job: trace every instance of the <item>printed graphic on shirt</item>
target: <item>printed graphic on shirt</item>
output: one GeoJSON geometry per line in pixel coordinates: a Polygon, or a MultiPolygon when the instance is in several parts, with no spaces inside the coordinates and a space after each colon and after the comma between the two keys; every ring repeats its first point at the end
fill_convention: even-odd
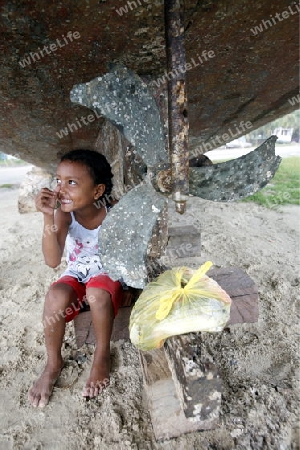
{"type": "Polygon", "coordinates": [[[68,275],[78,279],[81,283],[87,283],[90,278],[105,272],[102,266],[100,251],[101,245],[99,245],[99,231],[102,225],[100,225],[95,229],[87,229],[77,222],[72,212],[71,214],[72,218],[72,222],[69,228],[66,240],[65,247],[67,258],[68,267],[61,276],[68,275]]]}
{"type": "Polygon", "coordinates": [[[85,254],[93,254],[98,253],[98,245],[94,243],[91,239],[87,238],[82,240],[78,239],[75,239],[75,244],[71,252],[70,253],[70,258],[69,256],[70,261],[76,261],[80,255],[85,254]]]}
{"type": "Polygon", "coordinates": [[[77,258],[76,265],[76,271],[79,281],[83,281],[84,280],[88,277],[97,274],[101,271],[102,267],[100,260],[100,257],[97,255],[92,255],[90,256],[80,256],[77,258]]]}

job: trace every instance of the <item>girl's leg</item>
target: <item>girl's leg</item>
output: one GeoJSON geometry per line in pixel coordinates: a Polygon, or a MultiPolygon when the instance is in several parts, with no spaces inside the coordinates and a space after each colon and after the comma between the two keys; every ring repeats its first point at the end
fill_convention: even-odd
{"type": "Polygon", "coordinates": [[[96,345],[93,363],[90,376],[83,390],[83,396],[92,398],[96,396],[109,384],[110,362],[110,341],[114,318],[114,312],[110,293],[102,289],[91,287],[86,290],[87,299],[89,303],[92,316],[92,320],[96,339],[96,345]]]}
{"type": "Polygon", "coordinates": [[[43,323],[45,335],[45,340],[47,356],[47,363],[40,377],[35,382],[29,391],[28,396],[29,402],[34,406],[44,407],[49,402],[49,398],[52,392],[55,383],[60,374],[63,365],[63,361],[61,353],[61,349],[65,330],[65,309],[77,301],[77,295],[71,286],[62,283],[58,283],[51,286],[46,296],[43,315],[43,323]]]}

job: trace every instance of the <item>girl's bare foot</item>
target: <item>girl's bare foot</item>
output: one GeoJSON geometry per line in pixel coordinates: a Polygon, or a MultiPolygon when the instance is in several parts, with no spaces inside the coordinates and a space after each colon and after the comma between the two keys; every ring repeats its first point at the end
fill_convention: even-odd
{"type": "Polygon", "coordinates": [[[109,385],[110,357],[98,357],[97,358],[95,354],[92,368],[88,379],[82,393],[82,396],[92,398],[98,396],[102,391],[105,388],[109,385]]]}
{"type": "Polygon", "coordinates": [[[33,385],[30,389],[28,393],[28,399],[32,406],[37,407],[45,407],[48,403],[53,390],[53,388],[61,372],[63,365],[62,360],[59,364],[55,365],[50,365],[48,362],[39,378],[35,381],[33,385]]]}

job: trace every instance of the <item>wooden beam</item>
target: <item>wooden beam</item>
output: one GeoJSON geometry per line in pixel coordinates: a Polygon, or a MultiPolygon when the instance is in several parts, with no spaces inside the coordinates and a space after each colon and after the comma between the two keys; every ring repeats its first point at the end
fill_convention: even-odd
{"type": "Polygon", "coordinates": [[[215,280],[227,293],[231,298],[232,302],[230,312],[230,318],[228,322],[228,326],[239,323],[250,323],[257,322],[259,313],[258,306],[258,289],[252,278],[239,268],[237,267],[230,267],[228,268],[212,269],[206,274],[215,280]]]}
{"type": "Polygon", "coordinates": [[[144,352],[139,352],[143,375],[145,392],[154,433],[157,440],[177,437],[185,433],[196,431],[200,429],[211,429],[217,426],[217,417],[210,420],[200,421],[196,422],[185,417],[175,387],[171,372],[168,365],[165,353],[163,349],[155,349],[155,350],[144,352]]]}
{"type": "Polygon", "coordinates": [[[199,428],[207,424],[211,426],[216,424],[218,418],[221,405],[222,382],[216,366],[213,361],[211,356],[203,352],[202,339],[201,333],[190,333],[184,335],[176,336],[169,338],[164,345],[166,356],[180,403],[186,417],[199,424],[199,428]]]}
{"type": "MultiPolygon", "coordinates": [[[[164,264],[173,266],[173,260],[188,257],[201,256],[201,234],[199,230],[192,225],[184,225],[180,224],[178,225],[174,225],[169,227],[168,232],[169,236],[167,245],[162,259],[167,261],[164,264]]],[[[176,261],[176,265],[178,264],[176,261]]]]}
{"type": "MultiPolygon", "coordinates": [[[[93,327],[91,313],[90,311],[86,311],[81,313],[75,318],[74,323],[75,334],[76,344],[78,348],[79,348],[86,343],[89,344],[96,344],[96,340],[93,327]]],[[[121,307],[114,321],[112,334],[111,341],[118,341],[122,339],[129,340],[129,323],[132,307],[121,307]]]]}
{"type": "MultiPolygon", "coordinates": [[[[205,350],[201,333],[190,333],[168,338],[165,343],[163,349],[147,352],[140,352],[146,394],[155,435],[157,439],[175,437],[192,431],[216,428],[218,424],[218,418],[221,405],[222,381],[216,365],[211,356],[205,350]],[[167,361],[168,368],[164,367],[167,361]],[[160,353],[164,350],[164,356],[160,353]],[[153,357],[153,352],[157,352],[153,357]]],[[[214,269],[209,271],[208,275],[219,283],[232,299],[231,315],[228,324],[248,322],[255,322],[258,318],[258,293],[256,285],[251,278],[240,269],[234,268],[214,269]]]]}

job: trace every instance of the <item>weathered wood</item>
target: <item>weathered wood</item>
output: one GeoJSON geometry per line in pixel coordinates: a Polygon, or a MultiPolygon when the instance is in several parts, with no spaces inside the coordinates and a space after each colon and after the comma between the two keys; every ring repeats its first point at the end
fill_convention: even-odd
{"type": "MultiPolygon", "coordinates": [[[[240,323],[250,323],[258,321],[258,290],[253,280],[244,272],[240,269],[235,267],[229,268],[213,269],[208,272],[209,276],[219,283],[222,288],[228,293],[232,300],[230,315],[229,325],[240,323]]],[[[84,343],[95,344],[95,338],[92,327],[91,315],[89,311],[79,314],[74,321],[75,333],[77,346],[81,347],[84,343]]],[[[129,320],[131,308],[120,308],[119,312],[115,319],[112,337],[112,340],[124,339],[129,340],[129,320]]]]}
{"type": "Polygon", "coordinates": [[[89,335],[92,328],[92,322],[91,313],[90,311],[86,311],[84,312],[80,312],[78,316],[73,321],[75,337],[77,348],[79,348],[86,343],[91,343],[87,341],[89,335]]]}
{"type": "Polygon", "coordinates": [[[191,257],[196,256],[200,256],[201,252],[201,234],[199,230],[192,225],[182,225],[180,226],[170,226],[168,231],[169,233],[168,245],[167,245],[163,259],[165,256],[168,260],[172,261],[172,259],[181,258],[191,257]]]}
{"type": "Polygon", "coordinates": [[[186,417],[195,422],[199,422],[202,426],[207,423],[212,426],[216,424],[218,417],[221,404],[222,382],[216,366],[213,361],[211,356],[203,352],[201,333],[190,333],[185,335],[175,336],[167,339],[164,348],[169,366],[180,403],[186,417]]]}
{"type": "MultiPolygon", "coordinates": [[[[91,313],[90,311],[86,311],[79,314],[74,320],[74,324],[76,344],[79,349],[84,343],[91,344],[96,344],[96,340],[93,327],[91,313]]],[[[119,309],[119,311],[114,321],[113,329],[111,339],[111,341],[117,341],[122,339],[129,340],[129,331],[128,326],[132,307],[124,307],[119,309]]]]}
{"type": "Polygon", "coordinates": [[[157,349],[151,351],[139,353],[143,375],[145,392],[155,436],[157,440],[162,439],[167,439],[180,436],[182,434],[199,430],[200,429],[209,429],[214,428],[217,424],[216,418],[210,420],[200,421],[196,422],[186,418],[180,404],[170,370],[166,358],[165,353],[163,349],[157,349]]]}
{"type": "Polygon", "coordinates": [[[214,279],[227,293],[231,298],[232,301],[230,313],[230,320],[228,321],[228,325],[240,323],[250,323],[257,322],[259,313],[258,308],[258,289],[253,280],[244,272],[240,268],[234,267],[228,268],[212,269],[206,274],[214,279]]]}

